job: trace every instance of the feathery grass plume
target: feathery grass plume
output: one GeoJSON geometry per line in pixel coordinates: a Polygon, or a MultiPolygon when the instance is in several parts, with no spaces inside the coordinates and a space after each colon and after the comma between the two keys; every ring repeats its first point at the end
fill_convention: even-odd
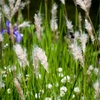
{"type": "Polygon", "coordinates": [[[76,0],[76,4],[80,6],[82,9],[88,13],[89,13],[89,10],[91,6],[91,0],[76,0]]]}
{"type": "Polygon", "coordinates": [[[54,3],[51,11],[52,17],[50,23],[51,30],[54,32],[57,32],[58,28],[57,19],[57,7],[58,7],[56,3],[54,3]]]}
{"type": "Polygon", "coordinates": [[[22,49],[21,45],[19,44],[15,44],[14,46],[14,50],[18,58],[18,59],[20,66],[25,67],[26,65],[29,66],[29,63],[26,57],[27,56],[26,51],[26,49],[22,49]]]}
{"type": "Polygon", "coordinates": [[[20,84],[17,79],[18,78],[14,78],[14,84],[17,90],[17,91],[19,94],[21,98],[21,100],[25,100],[25,99],[22,88],[21,88],[20,84]]]}
{"type": "Polygon", "coordinates": [[[74,42],[78,42],[76,41],[78,40],[80,36],[79,31],[75,31],[74,36],[74,42]]]}
{"type": "Polygon", "coordinates": [[[91,6],[91,0],[84,0],[84,3],[86,7],[88,14],[91,6]]]}
{"type": "Polygon", "coordinates": [[[11,15],[11,19],[13,17],[18,10],[21,3],[21,0],[17,0],[14,8],[13,9],[11,15]]]}
{"type": "Polygon", "coordinates": [[[35,22],[36,32],[38,40],[39,42],[41,38],[42,27],[41,26],[42,22],[42,18],[40,13],[36,14],[35,14],[34,18],[35,22]]]}
{"type": "Polygon", "coordinates": [[[76,4],[80,6],[82,9],[86,11],[86,6],[83,0],[76,0],[76,4]]]}
{"type": "Polygon", "coordinates": [[[72,53],[77,63],[77,60],[79,60],[83,68],[84,66],[84,58],[83,57],[81,48],[76,44],[78,43],[73,43],[68,47],[72,49],[72,53]]]}
{"type": "Polygon", "coordinates": [[[98,100],[97,98],[98,98],[100,91],[100,85],[98,79],[93,85],[93,87],[95,91],[95,99],[98,100]]]}
{"type": "Polygon", "coordinates": [[[30,22],[29,21],[25,21],[19,25],[18,24],[18,28],[26,27],[30,27],[30,22]]]}
{"type": "Polygon", "coordinates": [[[45,53],[42,49],[37,46],[33,49],[33,53],[32,51],[33,55],[32,53],[33,63],[34,69],[37,75],[38,73],[38,66],[39,68],[38,64],[38,60],[39,60],[47,72],[48,72],[48,65],[47,58],[45,53]]]}
{"type": "Polygon", "coordinates": [[[7,19],[11,20],[10,15],[11,14],[9,6],[6,4],[5,4],[3,8],[3,12],[5,16],[6,18],[7,16],[7,19]]]}
{"type": "Polygon", "coordinates": [[[9,1],[9,5],[11,10],[12,11],[14,7],[15,0],[7,0],[9,1]]]}
{"type": "Polygon", "coordinates": [[[60,0],[62,3],[63,4],[65,5],[65,0],[60,0]]]}
{"type": "Polygon", "coordinates": [[[88,20],[86,18],[85,20],[85,28],[89,34],[92,42],[93,44],[95,39],[92,32],[92,27],[88,20]]]}
{"type": "Polygon", "coordinates": [[[66,25],[68,29],[68,31],[73,32],[73,26],[71,21],[66,18],[66,25]]]}
{"type": "Polygon", "coordinates": [[[80,39],[82,46],[83,53],[85,53],[86,45],[88,39],[88,35],[84,33],[82,35],[81,33],[80,39]]]}

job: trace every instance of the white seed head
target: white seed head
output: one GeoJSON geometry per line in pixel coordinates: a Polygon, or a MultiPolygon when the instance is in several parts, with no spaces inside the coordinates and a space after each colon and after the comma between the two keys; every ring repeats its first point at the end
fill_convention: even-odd
{"type": "Polygon", "coordinates": [[[21,98],[21,100],[25,100],[25,99],[22,88],[21,88],[20,84],[16,78],[14,78],[14,84],[21,98]]]}
{"type": "Polygon", "coordinates": [[[80,6],[85,12],[86,10],[86,6],[83,0],[76,0],[76,4],[80,6]]]}
{"type": "Polygon", "coordinates": [[[28,21],[26,22],[25,20],[23,23],[18,26],[18,28],[25,27],[30,27],[30,22],[28,21]]]}
{"type": "Polygon", "coordinates": [[[23,50],[20,44],[15,44],[14,46],[14,50],[18,58],[18,60],[20,64],[20,66],[25,67],[26,65],[30,65],[29,64],[26,57],[27,56],[26,51],[26,49],[23,50]]]}
{"type": "Polygon", "coordinates": [[[84,33],[82,35],[81,33],[80,40],[82,45],[82,49],[84,53],[85,52],[86,44],[88,39],[88,35],[84,33]]]}
{"type": "Polygon", "coordinates": [[[83,68],[84,66],[84,58],[83,57],[81,48],[76,44],[78,43],[74,43],[69,46],[72,50],[72,53],[76,61],[79,59],[80,63],[81,62],[83,68]]]}
{"type": "Polygon", "coordinates": [[[71,21],[67,20],[66,21],[66,25],[69,31],[73,31],[73,26],[71,21]]]}
{"type": "Polygon", "coordinates": [[[40,13],[34,15],[34,19],[35,23],[34,21],[35,24],[36,32],[38,40],[39,42],[41,38],[41,33],[43,29],[41,25],[42,25],[42,18],[40,13]]]}
{"type": "Polygon", "coordinates": [[[40,48],[36,46],[33,50],[33,55],[32,53],[33,57],[33,65],[35,70],[37,71],[38,69],[38,60],[39,60],[47,72],[48,72],[48,64],[46,55],[44,51],[40,48]]]}

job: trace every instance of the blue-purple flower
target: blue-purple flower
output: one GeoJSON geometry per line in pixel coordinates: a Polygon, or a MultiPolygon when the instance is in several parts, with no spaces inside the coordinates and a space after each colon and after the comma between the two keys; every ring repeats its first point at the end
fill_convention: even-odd
{"type": "MultiPolygon", "coordinates": [[[[19,43],[21,42],[22,38],[22,37],[18,30],[17,26],[16,25],[13,29],[13,34],[16,39],[16,42],[19,43]]],[[[6,21],[6,26],[7,30],[5,30],[3,29],[1,33],[4,34],[5,32],[9,34],[10,36],[10,32],[11,24],[9,20],[6,21]]]]}

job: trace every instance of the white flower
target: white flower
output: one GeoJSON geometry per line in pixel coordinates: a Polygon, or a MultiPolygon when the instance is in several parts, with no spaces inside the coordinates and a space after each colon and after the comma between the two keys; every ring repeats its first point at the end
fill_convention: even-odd
{"type": "Polygon", "coordinates": [[[60,87],[60,96],[62,97],[66,94],[67,90],[68,89],[64,86],[60,87]]]}
{"type": "Polygon", "coordinates": [[[58,75],[59,77],[63,77],[65,75],[63,73],[59,73],[58,75]]]}
{"type": "Polygon", "coordinates": [[[50,89],[52,88],[52,84],[48,83],[50,84],[47,84],[47,88],[50,89]]]}
{"type": "Polygon", "coordinates": [[[63,69],[60,67],[58,69],[59,74],[60,73],[61,73],[63,69]]]}
{"type": "Polygon", "coordinates": [[[52,98],[48,97],[46,97],[45,100],[52,100],[52,98]]]}
{"type": "Polygon", "coordinates": [[[38,99],[40,98],[40,93],[35,93],[35,98],[38,99]]]}
{"type": "Polygon", "coordinates": [[[75,98],[75,94],[74,95],[73,93],[72,98],[75,98]]]}
{"type": "Polygon", "coordinates": [[[9,94],[11,93],[11,89],[9,87],[7,90],[8,95],[9,94]]]}
{"type": "Polygon", "coordinates": [[[90,65],[87,71],[87,74],[90,75],[92,70],[94,69],[93,66],[94,65],[90,65]]]}
{"type": "Polygon", "coordinates": [[[63,4],[65,5],[65,0],[60,0],[62,3],[63,4]]]}
{"type": "Polygon", "coordinates": [[[70,76],[67,75],[67,81],[70,82],[70,76]]]}
{"type": "Polygon", "coordinates": [[[79,87],[75,87],[74,90],[74,92],[79,93],[80,91],[79,87]]]}
{"type": "Polygon", "coordinates": [[[66,83],[67,78],[65,77],[61,79],[61,83],[66,83]]]}
{"type": "Polygon", "coordinates": [[[99,69],[98,68],[94,68],[94,71],[95,75],[98,75],[99,69]]]}
{"type": "Polygon", "coordinates": [[[58,87],[59,85],[59,83],[56,83],[55,86],[58,87]]]}

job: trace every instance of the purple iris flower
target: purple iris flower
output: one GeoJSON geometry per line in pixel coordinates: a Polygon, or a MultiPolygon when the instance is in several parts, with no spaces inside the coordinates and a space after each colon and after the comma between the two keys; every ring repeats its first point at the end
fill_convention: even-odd
{"type": "MultiPolygon", "coordinates": [[[[22,38],[21,34],[18,32],[18,28],[16,27],[13,28],[13,33],[16,39],[16,42],[19,43],[21,42],[22,38]]],[[[9,35],[10,33],[10,24],[11,24],[9,20],[7,21],[6,22],[6,26],[7,30],[5,30],[3,29],[1,33],[4,34],[6,31],[9,35]]]]}

